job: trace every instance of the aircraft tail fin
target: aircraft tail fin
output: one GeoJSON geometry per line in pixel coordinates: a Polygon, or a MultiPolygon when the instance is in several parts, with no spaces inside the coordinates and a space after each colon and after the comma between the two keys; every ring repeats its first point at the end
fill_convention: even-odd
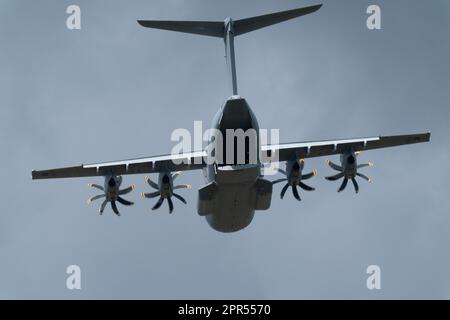
{"type": "Polygon", "coordinates": [[[282,22],[298,17],[312,13],[320,9],[322,4],[300,8],[258,16],[234,21],[230,17],[221,22],[213,21],[173,21],[151,20],[137,20],[142,27],[167,30],[221,38],[223,38],[225,45],[225,55],[230,75],[230,80],[233,95],[238,95],[234,47],[234,37],[243,34],[282,22]]]}

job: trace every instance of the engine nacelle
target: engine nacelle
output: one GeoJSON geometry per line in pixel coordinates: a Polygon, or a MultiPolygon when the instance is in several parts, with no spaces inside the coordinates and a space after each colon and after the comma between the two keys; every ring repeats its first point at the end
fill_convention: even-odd
{"type": "Polygon", "coordinates": [[[115,201],[119,195],[119,189],[122,182],[122,176],[108,175],[106,177],[105,175],[104,187],[105,197],[106,195],[106,200],[111,201],[115,201]]]}
{"type": "Polygon", "coordinates": [[[170,172],[160,172],[158,178],[158,185],[160,193],[160,194],[163,198],[167,198],[172,196],[173,194],[173,180],[172,176],[170,172]]]}
{"type": "Polygon", "coordinates": [[[340,159],[342,168],[345,175],[348,179],[354,178],[356,176],[358,164],[357,166],[357,155],[355,152],[351,151],[343,154],[341,154],[340,159]]]}
{"type": "Polygon", "coordinates": [[[301,175],[303,167],[304,162],[302,158],[301,160],[295,160],[286,162],[286,171],[288,182],[291,185],[298,185],[301,179],[301,175]]]}

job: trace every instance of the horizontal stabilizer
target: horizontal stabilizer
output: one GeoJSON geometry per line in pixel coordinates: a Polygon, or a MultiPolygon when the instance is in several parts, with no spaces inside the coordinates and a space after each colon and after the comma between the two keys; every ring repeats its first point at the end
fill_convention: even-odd
{"type": "Polygon", "coordinates": [[[269,26],[275,24],[292,19],[298,17],[312,13],[320,9],[322,4],[301,8],[280,12],[265,15],[243,19],[234,21],[234,35],[237,36],[246,33],[269,26]]]}
{"type": "MultiPolygon", "coordinates": [[[[225,29],[226,27],[224,21],[173,21],[151,20],[138,20],[139,24],[144,27],[174,31],[223,38],[225,37],[225,29]]],[[[290,10],[254,17],[233,21],[233,30],[234,36],[236,36],[288,20],[315,12],[320,9],[322,4],[290,10]]]]}
{"type": "Polygon", "coordinates": [[[138,20],[138,23],[143,27],[159,29],[174,31],[201,35],[217,37],[223,38],[225,30],[224,22],[197,21],[168,21],[146,20],[138,20]]]}

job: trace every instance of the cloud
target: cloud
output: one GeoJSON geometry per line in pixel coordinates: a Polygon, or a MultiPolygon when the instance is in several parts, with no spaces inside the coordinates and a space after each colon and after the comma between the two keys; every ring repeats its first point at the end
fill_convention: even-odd
{"type": "MultiPolygon", "coordinates": [[[[257,213],[252,224],[240,233],[225,235],[213,231],[196,212],[196,190],[204,184],[201,173],[189,171],[179,181],[192,183],[194,188],[184,193],[189,205],[177,204],[174,215],[168,215],[165,208],[151,213],[151,202],[138,200],[137,191],[129,198],[137,203],[118,219],[108,210],[100,217],[95,206],[88,207],[84,201],[93,194],[85,183],[102,181],[87,178],[49,181],[30,181],[30,171],[35,169],[166,153],[173,147],[169,134],[176,128],[192,128],[194,119],[209,122],[229,94],[221,40],[139,28],[137,18],[218,20],[229,14],[238,18],[302,6],[311,2],[243,1],[192,1],[138,1],[78,2],[82,10],[82,31],[70,31],[65,28],[65,6],[54,1],[31,3],[2,1],[0,35],[3,45],[0,54],[0,125],[3,172],[1,189],[3,209],[0,218],[0,249],[5,261],[0,265],[1,298],[448,298],[448,226],[449,154],[445,147],[449,136],[449,76],[448,10],[446,1],[436,1],[432,8],[418,1],[382,2],[382,31],[368,31],[365,26],[365,1],[326,2],[320,12],[246,35],[236,40],[238,84],[242,95],[248,100],[262,128],[281,128],[281,141],[295,141],[432,131],[432,143],[364,153],[361,157],[376,164],[366,172],[375,179],[372,185],[361,183],[361,194],[355,195],[350,188],[340,195],[336,193],[337,186],[322,179],[329,171],[322,158],[307,161],[307,168],[319,168],[319,176],[310,182],[318,191],[303,195],[304,201],[280,200],[275,186],[271,210],[257,213]],[[65,268],[71,264],[79,264],[83,273],[82,291],[74,293],[65,289],[65,268]],[[382,270],[382,291],[373,293],[365,288],[367,265],[378,264],[382,270]]],[[[139,192],[147,188],[141,176],[125,177],[125,183],[137,183],[139,192]]]]}

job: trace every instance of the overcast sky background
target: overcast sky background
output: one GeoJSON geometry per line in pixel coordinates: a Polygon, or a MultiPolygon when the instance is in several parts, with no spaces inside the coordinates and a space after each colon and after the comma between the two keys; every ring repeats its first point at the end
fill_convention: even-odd
{"type": "Polygon", "coordinates": [[[0,145],[2,162],[0,194],[0,298],[211,298],[370,298],[450,298],[450,155],[449,150],[450,128],[450,1],[326,1],[320,12],[238,37],[236,43],[238,87],[256,114],[261,128],[280,128],[282,142],[427,132],[432,131],[432,143],[367,152],[361,155],[360,162],[371,160],[376,166],[362,170],[375,180],[371,185],[361,180],[361,192],[356,196],[351,185],[342,193],[336,193],[339,183],[326,182],[323,177],[332,173],[322,158],[306,161],[306,170],[317,168],[320,175],[309,181],[318,191],[303,194],[299,204],[289,192],[283,201],[279,200],[280,184],[275,187],[270,211],[257,212],[251,226],[235,234],[216,233],[196,211],[197,189],[204,184],[201,172],[186,172],[178,181],[193,184],[193,189],[179,192],[189,201],[187,206],[176,200],[174,214],[169,215],[166,202],[160,211],[151,212],[154,201],[141,199],[138,192],[150,190],[141,176],[124,177],[124,186],[135,183],[138,189],[125,198],[137,202],[132,208],[119,207],[123,215],[117,218],[108,207],[102,217],[97,212],[100,201],[87,206],[86,199],[98,193],[86,183],[103,183],[101,178],[31,181],[31,170],[169,153],[174,144],[169,137],[175,128],[193,129],[193,120],[210,121],[229,93],[222,41],[213,38],[145,29],[137,25],[136,19],[221,20],[226,17],[243,18],[318,3],[310,1],[211,1],[207,0],[113,1],[34,1],[0,0],[0,145]],[[68,31],[65,25],[67,6],[75,3],[82,7],[82,31],[68,31]],[[77,263],[82,268],[82,291],[66,290],[66,266],[77,263]],[[382,31],[369,31],[366,27],[366,10],[370,3],[382,6],[382,31]],[[366,267],[373,264],[381,266],[382,290],[369,291],[366,287],[366,267]]]}

